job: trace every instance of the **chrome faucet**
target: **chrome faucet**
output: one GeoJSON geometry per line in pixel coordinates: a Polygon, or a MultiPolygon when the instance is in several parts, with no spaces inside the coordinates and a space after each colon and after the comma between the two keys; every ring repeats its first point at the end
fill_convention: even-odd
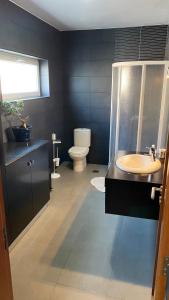
{"type": "Polygon", "coordinates": [[[156,161],[156,150],[155,145],[150,146],[152,147],[146,147],[149,151],[149,155],[152,157],[153,161],[156,161]]]}

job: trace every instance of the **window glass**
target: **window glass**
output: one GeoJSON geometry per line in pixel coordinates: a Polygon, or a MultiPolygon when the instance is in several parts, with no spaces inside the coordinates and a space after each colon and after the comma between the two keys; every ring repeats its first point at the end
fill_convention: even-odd
{"type": "Polygon", "coordinates": [[[34,58],[30,58],[26,56],[8,53],[3,51],[0,54],[0,70],[1,88],[2,96],[3,100],[12,100],[23,99],[40,96],[40,90],[39,69],[39,63],[38,59],[34,58]]]}

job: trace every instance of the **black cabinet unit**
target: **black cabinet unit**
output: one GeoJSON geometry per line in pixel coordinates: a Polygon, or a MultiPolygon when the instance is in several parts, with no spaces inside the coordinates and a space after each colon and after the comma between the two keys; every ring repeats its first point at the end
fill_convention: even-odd
{"type": "MultiPolygon", "coordinates": [[[[163,167],[157,172],[153,174],[145,176],[142,176],[135,174],[128,173],[121,170],[113,163],[109,167],[106,177],[105,182],[105,190],[106,188],[105,197],[105,212],[109,214],[114,214],[135,217],[151,219],[157,220],[159,217],[159,193],[157,192],[154,200],[151,199],[151,193],[152,187],[160,187],[162,183],[163,173],[163,167]]],[[[124,152],[120,155],[124,155],[129,153],[124,152]]]]}
{"type": "Polygon", "coordinates": [[[47,202],[49,199],[49,187],[50,183],[49,178],[50,178],[49,167],[49,160],[48,141],[36,141],[27,145],[18,143],[7,144],[4,146],[5,154],[5,203],[7,223],[7,227],[9,244],[14,240],[29,223],[33,218],[47,202]]]}
{"type": "Polygon", "coordinates": [[[34,151],[30,154],[31,158],[31,173],[32,179],[31,177],[32,185],[32,191],[33,203],[34,215],[36,215],[42,207],[46,204],[47,200],[49,200],[49,159],[47,154],[48,152],[48,145],[44,145],[39,148],[39,149],[34,151]]]}
{"type": "Polygon", "coordinates": [[[31,220],[33,217],[33,201],[32,197],[31,176],[31,172],[30,167],[28,164],[30,157],[27,155],[6,167],[6,191],[5,204],[6,210],[7,226],[8,236],[9,242],[12,242],[31,220]]]}

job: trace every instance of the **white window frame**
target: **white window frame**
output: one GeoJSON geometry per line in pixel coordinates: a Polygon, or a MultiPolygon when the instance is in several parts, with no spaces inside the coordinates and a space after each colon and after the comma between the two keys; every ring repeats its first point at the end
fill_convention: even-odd
{"type": "Polygon", "coordinates": [[[40,69],[39,62],[38,58],[31,57],[24,55],[6,51],[0,50],[0,60],[11,61],[13,62],[18,61],[21,63],[23,62],[24,63],[33,65],[37,66],[38,70],[37,86],[37,90],[35,91],[29,92],[13,93],[7,94],[3,94],[2,88],[1,87],[2,96],[2,100],[7,101],[13,101],[22,99],[23,100],[31,99],[40,97],[41,96],[40,77],[40,69]]]}

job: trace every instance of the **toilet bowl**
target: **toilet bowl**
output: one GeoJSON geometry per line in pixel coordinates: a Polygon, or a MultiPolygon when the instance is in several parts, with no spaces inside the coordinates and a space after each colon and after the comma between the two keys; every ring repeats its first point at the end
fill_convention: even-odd
{"type": "Polygon", "coordinates": [[[89,151],[89,148],[87,147],[78,147],[74,146],[70,148],[68,152],[71,158],[74,162],[74,171],[79,172],[83,171],[85,169],[86,165],[86,157],[89,151]]]}
{"type": "Polygon", "coordinates": [[[74,146],[69,149],[68,152],[70,157],[73,161],[73,167],[74,171],[78,172],[82,172],[86,167],[86,157],[89,152],[90,143],[91,137],[91,131],[90,129],[82,128],[76,128],[78,129],[74,129],[74,146]]]}

